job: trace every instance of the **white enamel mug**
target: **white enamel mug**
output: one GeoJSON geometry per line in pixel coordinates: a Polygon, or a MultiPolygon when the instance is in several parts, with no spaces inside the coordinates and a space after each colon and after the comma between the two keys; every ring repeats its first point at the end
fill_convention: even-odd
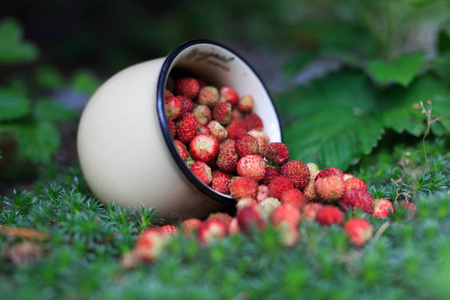
{"type": "Polygon", "coordinates": [[[101,202],[115,203],[133,208],[143,205],[154,208],[166,223],[174,223],[181,219],[193,217],[202,218],[229,205],[234,205],[235,201],[228,195],[217,192],[197,179],[190,171],[178,154],[167,126],[164,111],[164,92],[171,73],[174,69],[203,79],[209,84],[219,87],[227,85],[235,89],[240,96],[251,94],[255,100],[255,112],[263,119],[264,129],[272,142],[280,142],[282,138],[278,117],[270,96],[261,79],[243,58],[228,48],[216,42],[205,40],[194,40],[183,43],[172,51],[167,57],[147,61],[124,69],[105,82],[94,94],[83,111],[78,130],[77,143],[79,159],[84,176],[90,189],[101,202]]]}

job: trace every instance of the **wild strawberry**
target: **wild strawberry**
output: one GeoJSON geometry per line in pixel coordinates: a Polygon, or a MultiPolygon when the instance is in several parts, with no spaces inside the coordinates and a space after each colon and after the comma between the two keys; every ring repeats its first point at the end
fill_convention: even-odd
{"type": "Polygon", "coordinates": [[[284,223],[289,223],[298,226],[300,223],[301,219],[301,215],[300,210],[296,206],[289,204],[281,204],[271,212],[269,218],[272,224],[276,226],[277,227],[281,226],[284,223]]]}
{"type": "Polygon", "coordinates": [[[315,220],[318,223],[322,225],[329,225],[327,226],[334,225],[332,224],[338,225],[342,223],[344,219],[344,213],[338,208],[334,206],[330,205],[325,205],[318,211],[315,220]]]}
{"type": "Polygon", "coordinates": [[[193,163],[190,168],[191,172],[201,181],[207,185],[211,182],[212,178],[211,169],[205,162],[201,161],[198,160],[193,163]]]}
{"type": "Polygon", "coordinates": [[[215,86],[206,86],[200,89],[197,100],[199,104],[207,105],[210,107],[214,107],[219,101],[219,92],[215,86]]]}
{"type": "Polygon", "coordinates": [[[300,161],[296,160],[289,160],[280,167],[280,171],[281,175],[287,177],[291,180],[295,187],[301,190],[306,186],[309,181],[310,176],[309,169],[306,164],[300,161]]]}
{"type": "Polygon", "coordinates": [[[205,80],[204,80],[201,78],[196,78],[197,82],[198,81],[200,89],[206,86],[207,85],[205,80]]]}
{"type": "Polygon", "coordinates": [[[175,235],[177,232],[177,227],[173,225],[167,224],[165,225],[164,225],[160,227],[161,229],[166,234],[171,235],[175,235]]]}
{"type": "Polygon", "coordinates": [[[236,234],[240,233],[238,221],[237,217],[233,217],[228,227],[228,233],[229,235],[236,234]]]}
{"type": "Polygon", "coordinates": [[[174,97],[169,97],[164,100],[165,114],[165,116],[169,119],[173,120],[177,119],[182,116],[183,112],[183,103],[177,97],[173,96],[174,97]]]}
{"type": "Polygon", "coordinates": [[[217,212],[209,215],[206,220],[213,220],[211,219],[219,220],[223,221],[227,227],[228,227],[232,219],[232,218],[229,214],[222,212],[217,212]]]}
{"type": "Polygon", "coordinates": [[[225,86],[221,87],[219,92],[220,94],[220,101],[225,101],[231,104],[233,107],[237,105],[239,100],[239,98],[238,94],[235,90],[228,86],[225,86]]]}
{"type": "Polygon", "coordinates": [[[288,223],[283,223],[282,225],[277,228],[279,236],[279,242],[283,245],[289,247],[290,247],[294,246],[297,242],[299,238],[300,234],[298,226],[288,223]]]}
{"type": "Polygon", "coordinates": [[[235,145],[236,151],[240,158],[248,155],[259,155],[259,148],[257,140],[252,136],[248,134],[244,134],[236,140],[236,144],[235,145]]]}
{"type": "Polygon", "coordinates": [[[213,119],[217,121],[222,125],[224,125],[228,124],[231,120],[231,104],[227,102],[219,102],[218,104],[214,106],[212,113],[213,119]]]}
{"type": "Polygon", "coordinates": [[[181,227],[185,235],[186,236],[190,237],[195,235],[197,233],[198,229],[202,222],[200,219],[194,218],[190,218],[185,220],[184,220],[181,225],[181,227]]]}
{"type": "Polygon", "coordinates": [[[245,95],[239,99],[238,104],[238,110],[242,112],[243,113],[250,113],[253,111],[254,105],[254,100],[252,96],[250,95],[245,95]]]}
{"type": "Polygon", "coordinates": [[[345,184],[342,178],[336,175],[330,175],[332,176],[322,177],[316,180],[314,185],[317,196],[321,199],[326,202],[335,202],[342,198],[345,191],[345,184]]]}
{"type": "Polygon", "coordinates": [[[212,135],[211,134],[211,132],[207,126],[199,123],[197,126],[197,135],[200,134],[212,135]]]}
{"type": "MultiPolygon", "coordinates": [[[[339,176],[338,172],[336,172],[335,168],[328,168],[324,170],[321,170],[316,176],[315,178],[316,182],[319,178],[329,177],[327,176],[337,175],[339,176]]],[[[340,177],[342,177],[341,175],[340,177]]]]}
{"type": "Polygon", "coordinates": [[[179,96],[175,96],[182,102],[183,106],[183,115],[186,112],[192,112],[194,107],[194,104],[192,100],[187,97],[183,95],[177,95],[179,96]]]}
{"type": "Polygon", "coordinates": [[[346,222],[344,226],[344,232],[349,236],[349,240],[353,243],[353,245],[357,247],[361,247],[371,239],[373,234],[373,229],[371,224],[367,219],[357,217],[353,217],[346,222]]]}
{"type": "Polygon", "coordinates": [[[327,169],[333,171],[334,171],[336,175],[341,176],[339,177],[343,177],[343,172],[339,169],[335,167],[331,167],[327,169]]]}
{"type": "Polygon", "coordinates": [[[229,147],[233,149],[235,149],[236,141],[232,139],[227,139],[223,140],[219,145],[220,150],[221,149],[224,148],[229,147]]]}
{"type": "Polygon", "coordinates": [[[169,239],[168,235],[160,228],[149,228],[142,233],[137,240],[135,249],[138,255],[141,259],[145,261],[152,262],[161,256],[166,245],[169,239]]]}
{"type": "Polygon", "coordinates": [[[269,197],[269,187],[267,185],[261,184],[260,186],[259,184],[257,197],[256,199],[258,202],[259,203],[263,200],[269,197]]]}
{"type": "Polygon", "coordinates": [[[270,142],[270,138],[267,133],[257,130],[250,130],[246,133],[252,136],[257,140],[260,152],[259,155],[264,156],[264,151],[266,147],[270,142]]]}
{"type": "Polygon", "coordinates": [[[237,216],[239,228],[242,233],[249,235],[256,231],[260,231],[264,230],[266,226],[266,222],[261,212],[262,208],[258,205],[247,205],[238,211],[237,216]]]}
{"type": "Polygon", "coordinates": [[[283,191],[280,198],[280,202],[284,204],[290,204],[295,206],[300,209],[301,208],[306,204],[306,200],[305,197],[301,191],[295,188],[294,188],[283,191]]]}
{"type": "Polygon", "coordinates": [[[277,199],[272,197],[268,197],[257,204],[262,208],[263,216],[267,219],[271,212],[276,208],[281,205],[281,202],[277,199]]]}
{"type": "Polygon", "coordinates": [[[319,203],[307,203],[302,209],[302,216],[303,218],[311,221],[315,221],[317,214],[323,207],[324,206],[319,203]]]}
{"type": "Polygon", "coordinates": [[[174,95],[170,90],[166,89],[165,88],[164,98],[166,98],[174,96],[174,95]]]}
{"type": "Polygon", "coordinates": [[[212,176],[211,187],[215,190],[221,193],[225,194],[229,194],[230,184],[231,174],[224,172],[220,170],[215,170],[212,172],[212,176]]]}
{"type": "Polygon", "coordinates": [[[343,176],[344,181],[346,181],[351,178],[354,178],[355,176],[351,174],[347,173],[346,172],[343,176]]]}
{"type": "Polygon", "coordinates": [[[280,142],[273,142],[268,144],[264,151],[264,156],[268,161],[269,162],[279,166],[285,163],[289,158],[289,152],[286,145],[280,142]]]}
{"type": "Polygon", "coordinates": [[[208,162],[215,158],[219,150],[219,143],[215,137],[211,135],[199,134],[194,137],[190,143],[189,148],[189,152],[194,159],[195,160],[200,160],[206,162],[208,162]]]}
{"type": "Polygon", "coordinates": [[[407,219],[410,218],[414,217],[415,213],[416,215],[417,208],[415,204],[409,201],[403,200],[399,203],[399,206],[401,206],[405,209],[407,209],[407,213],[406,217],[407,219]]]}
{"type": "Polygon", "coordinates": [[[239,175],[242,176],[250,177],[254,179],[258,182],[263,179],[265,174],[266,166],[264,159],[258,155],[248,155],[241,158],[238,162],[237,168],[236,168],[239,175]]]}
{"type": "Polygon", "coordinates": [[[310,175],[310,179],[315,179],[315,178],[320,171],[318,167],[315,163],[309,162],[306,164],[309,170],[310,175]]]}
{"type": "Polygon", "coordinates": [[[379,198],[374,200],[374,209],[373,213],[376,218],[390,217],[390,211],[393,212],[394,210],[392,203],[388,200],[384,198],[379,198]]]}
{"type": "Polygon", "coordinates": [[[290,179],[284,176],[278,176],[271,181],[269,185],[269,194],[270,196],[275,198],[280,199],[283,192],[285,191],[293,188],[293,185],[290,179]]]}
{"type": "Polygon", "coordinates": [[[208,245],[216,242],[222,239],[226,236],[228,232],[228,228],[226,224],[222,220],[214,219],[204,221],[199,227],[198,230],[198,240],[203,244],[208,245]]]}
{"type": "Polygon", "coordinates": [[[257,205],[258,203],[255,199],[246,197],[248,198],[242,198],[238,200],[236,204],[236,209],[238,213],[242,208],[243,208],[247,206],[253,205],[257,205]]]}
{"type": "Polygon", "coordinates": [[[263,128],[263,122],[259,116],[255,113],[250,113],[244,117],[244,120],[247,126],[248,130],[262,130],[263,128]]]}
{"type": "Polygon", "coordinates": [[[345,190],[348,191],[354,188],[357,188],[362,189],[365,191],[367,191],[367,187],[363,180],[359,179],[361,178],[354,177],[346,180],[345,183],[345,190]]]}
{"type": "Polygon", "coordinates": [[[200,88],[199,82],[194,78],[188,77],[184,78],[181,78],[175,81],[175,94],[178,95],[183,95],[187,97],[192,100],[196,98],[198,96],[200,88]]]}
{"type": "Polygon", "coordinates": [[[192,111],[192,112],[196,117],[198,120],[200,124],[204,124],[204,125],[208,124],[211,120],[212,119],[212,115],[211,111],[209,107],[205,105],[197,105],[192,111]]]}
{"type": "Polygon", "coordinates": [[[224,141],[227,138],[228,134],[227,130],[218,122],[214,120],[213,120],[209,122],[207,126],[210,131],[211,135],[213,136],[220,142],[224,141]]]}
{"type": "Polygon", "coordinates": [[[231,118],[232,120],[236,119],[240,119],[243,120],[244,118],[243,112],[242,114],[237,108],[233,108],[235,109],[232,109],[231,114],[231,118]]]}
{"type": "Polygon", "coordinates": [[[307,202],[310,202],[318,200],[318,197],[315,188],[315,181],[313,177],[308,183],[306,187],[304,188],[303,193],[307,202]]]}
{"type": "Polygon", "coordinates": [[[194,159],[189,155],[188,155],[185,160],[184,159],[186,165],[190,168],[194,162],[194,159]]]}
{"type": "Polygon", "coordinates": [[[275,168],[270,167],[266,167],[266,172],[264,177],[262,181],[262,184],[269,185],[272,180],[277,177],[281,175],[280,174],[275,168]]]}
{"type": "Polygon", "coordinates": [[[234,148],[235,147],[225,146],[220,146],[216,161],[217,167],[221,170],[225,172],[232,172],[236,170],[236,167],[238,163],[238,156],[234,148]]]}
{"type": "Polygon", "coordinates": [[[176,129],[179,140],[184,143],[188,143],[189,142],[196,136],[197,132],[196,133],[198,121],[196,117],[191,113],[185,113],[176,123],[176,129]]]}
{"type": "Polygon", "coordinates": [[[186,159],[189,154],[189,153],[186,146],[182,142],[178,140],[174,140],[174,143],[177,151],[180,156],[183,160],[183,161],[186,160],[186,159]]]}
{"type": "Polygon", "coordinates": [[[238,200],[244,198],[251,198],[256,199],[258,191],[258,185],[256,181],[252,178],[248,177],[238,177],[230,186],[230,194],[233,199],[238,200]]]}
{"type": "Polygon", "coordinates": [[[373,198],[368,192],[361,189],[353,189],[344,193],[340,202],[340,206],[345,210],[353,210],[357,208],[361,208],[363,213],[369,214],[373,214],[374,204],[373,198]]]}
{"type": "Polygon", "coordinates": [[[166,119],[168,128],[171,136],[174,140],[176,137],[176,126],[174,121],[169,119],[166,119]]]}
{"type": "Polygon", "coordinates": [[[247,128],[245,123],[243,120],[239,119],[233,119],[226,127],[226,129],[228,133],[228,138],[234,139],[235,140],[247,132],[247,128]]]}

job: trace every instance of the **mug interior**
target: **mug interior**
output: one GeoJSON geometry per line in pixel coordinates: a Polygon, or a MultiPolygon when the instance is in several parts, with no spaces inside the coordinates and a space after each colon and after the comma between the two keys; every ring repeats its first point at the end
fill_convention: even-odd
{"type": "Polygon", "coordinates": [[[236,90],[240,97],[248,94],[253,96],[255,103],[254,111],[262,119],[264,126],[263,131],[269,135],[271,142],[282,142],[282,136],[281,129],[275,107],[267,90],[260,78],[247,62],[236,53],[219,43],[207,40],[193,40],[182,44],[171,52],[164,61],[158,80],[157,93],[157,111],[162,132],[168,148],[175,162],[186,178],[197,188],[202,192],[217,201],[228,204],[236,204],[230,195],[221,194],[202,182],[193,174],[177,152],[166,121],[164,109],[164,92],[170,77],[174,78],[185,76],[191,76],[201,78],[209,85],[218,87],[229,86],[236,90]]]}

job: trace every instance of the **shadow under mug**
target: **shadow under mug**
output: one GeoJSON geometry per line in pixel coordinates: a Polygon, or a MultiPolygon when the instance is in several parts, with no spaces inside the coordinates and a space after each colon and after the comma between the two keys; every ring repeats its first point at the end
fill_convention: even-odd
{"type": "Polygon", "coordinates": [[[207,83],[219,87],[230,86],[241,96],[249,94],[255,98],[254,112],[258,114],[264,123],[264,130],[269,136],[271,142],[282,142],[281,130],[277,114],[269,94],[262,81],[252,68],[241,56],[225,46],[211,40],[192,40],[179,45],[166,57],[152,60],[128,67],[107,80],[94,94],[83,111],[78,128],[77,145],[79,159],[83,174],[90,189],[102,203],[114,203],[133,208],[142,206],[154,207],[159,217],[164,219],[166,223],[175,223],[179,220],[193,217],[202,218],[229,205],[234,205],[235,201],[228,195],[217,192],[197,179],[191,172],[177,152],[167,125],[164,112],[164,92],[171,73],[176,70],[204,79],[207,83]]]}

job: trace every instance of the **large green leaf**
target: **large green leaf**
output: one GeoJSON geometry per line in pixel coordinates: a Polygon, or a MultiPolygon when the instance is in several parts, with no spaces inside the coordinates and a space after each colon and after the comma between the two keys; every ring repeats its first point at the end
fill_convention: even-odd
{"type": "Polygon", "coordinates": [[[11,120],[27,115],[30,111],[30,100],[21,94],[13,90],[0,90],[0,121],[4,121],[11,120]]]}
{"type": "Polygon", "coordinates": [[[15,20],[11,18],[7,18],[0,23],[0,63],[6,64],[10,64],[26,62],[34,60],[38,57],[39,53],[38,48],[33,44],[24,41],[22,29],[19,23],[15,20]]]}
{"type": "Polygon", "coordinates": [[[413,79],[418,73],[424,65],[424,61],[425,53],[412,53],[402,55],[391,61],[374,60],[370,64],[367,70],[368,73],[374,77],[374,79],[381,83],[386,83],[391,81],[407,86],[413,79]]]}
{"type": "Polygon", "coordinates": [[[67,120],[73,120],[79,117],[79,113],[74,109],[69,108],[62,103],[57,101],[44,99],[40,99],[35,105],[34,110],[34,116],[39,120],[46,120],[56,122],[67,120]]]}

